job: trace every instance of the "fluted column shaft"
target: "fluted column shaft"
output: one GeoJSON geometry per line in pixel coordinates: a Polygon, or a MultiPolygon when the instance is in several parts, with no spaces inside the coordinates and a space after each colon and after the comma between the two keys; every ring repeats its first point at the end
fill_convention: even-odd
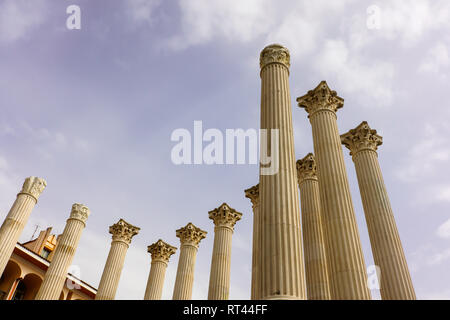
{"type": "Polygon", "coordinates": [[[0,229],[0,276],[1,276],[11,256],[15,246],[20,237],[32,211],[37,202],[40,192],[42,192],[46,185],[45,181],[42,179],[31,177],[26,179],[23,189],[18,195],[3,223],[0,229]],[[40,190],[36,189],[32,194],[31,186],[27,187],[31,184],[37,184],[41,183],[40,190]]]}
{"type": "Polygon", "coordinates": [[[251,290],[251,300],[257,300],[261,299],[261,276],[260,274],[261,270],[260,263],[259,259],[261,258],[261,231],[260,233],[261,224],[259,210],[259,205],[254,207],[253,212],[253,238],[252,249],[253,247],[252,254],[252,267],[251,290]]]}
{"type": "Polygon", "coordinates": [[[170,245],[159,239],[158,241],[148,247],[148,252],[151,253],[152,261],[146,289],[144,297],[144,300],[160,300],[162,295],[164,281],[166,270],[169,260],[170,256],[176,252],[176,248],[170,245]]]}
{"type": "Polygon", "coordinates": [[[238,212],[227,204],[223,203],[216,209],[209,211],[209,218],[213,220],[215,227],[214,229],[215,233],[210,275],[208,298],[210,300],[227,300],[229,296],[230,278],[231,252],[232,236],[236,222],[240,220],[242,216],[242,213],[238,212]]]}
{"type": "Polygon", "coordinates": [[[191,223],[189,223],[184,227],[176,230],[176,235],[180,240],[181,246],[176,278],[173,294],[173,300],[190,300],[192,296],[192,292],[194,279],[194,272],[197,252],[200,241],[206,237],[207,232],[197,227],[191,223]]]}
{"type": "Polygon", "coordinates": [[[173,300],[190,300],[192,296],[192,292],[194,279],[194,274],[196,258],[198,247],[194,245],[190,244],[181,244],[180,251],[180,255],[178,265],[177,272],[173,294],[173,300]]]}
{"type": "Polygon", "coordinates": [[[103,272],[98,288],[95,300],[114,300],[119,283],[127,251],[133,237],[138,234],[140,228],[134,226],[122,219],[121,218],[118,222],[109,227],[109,231],[112,235],[112,239],[111,246],[103,272]]]}
{"type": "Polygon", "coordinates": [[[367,287],[367,275],[353,206],[347,176],[337,125],[336,115],[329,111],[320,111],[311,117],[314,147],[318,167],[319,189],[323,212],[325,232],[327,240],[327,258],[330,267],[329,274],[333,299],[370,299],[370,293],[367,287]]]}
{"type": "Polygon", "coordinates": [[[46,272],[40,288],[34,300],[58,300],[63,289],[67,276],[68,269],[71,264],[77,247],[83,230],[85,227],[85,223],[89,214],[89,210],[85,207],[81,205],[75,204],[72,208],[71,216],[67,221],[66,225],[57,246],[52,260],[49,267],[46,272]]]}
{"type": "Polygon", "coordinates": [[[310,154],[303,159],[297,162],[297,167],[299,171],[299,182],[301,205],[303,239],[305,254],[305,266],[308,300],[330,300],[330,292],[327,267],[325,243],[323,232],[319,191],[319,183],[316,174],[316,170],[313,155],[310,154]]]}
{"type": "Polygon", "coordinates": [[[306,295],[304,275],[303,254],[301,239],[300,218],[297,181],[295,164],[294,143],[292,123],[292,114],[288,79],[289,73],[289,53],[286,48],[276,45],[265,47],[261,54],[261,129],[268,129],[268,135],[272,129],[279,129],[279,138],[278,145],[269,145],[269,154],[279,153],[279,171],[272,175],[260,174],[260,206],[259,210],[261,226],[261,250],[259,251],[261,263],[260,267],[261,285],[259,297],[263,299],[305,299],[306,295]]]}
{"type": "Polygon", "coordinates": [[[260,231],[261,225],[259,209],[259,184],[249,189],[245,190],[245,196],[250,199],[252,203],[253,215],[253,228],[252,251],[252,265],[251,288],[251,300],[259,300],[261,297],[261,290],[260,263],[259,259],[261,258],[260,250],[261,244],[261,233],[260,231]]]}
{"type": "Polygon", "coordinates": [[[356,153],[353,157],[354,161],[361,195],[373,253],[375,264],[380,267],[380,293],[383,300],[409,300],[416,299],[415,293],[401,242],[384,182],[378,160],[376,151],[367,149],[356,153]]]}
{"type": "Polygon", "coordinates": [[[321,82],[317,88],[311,91],[305,96],[298,98],[299,106],[304,107],[309,114],[312,130],[314,150],[317,166],[317,173],[319,181],[319,190],[322,208],[323,225],[326,242],[327,263],[332,299],[371,299],[370,292],[367,286],[367,274],[352,201],[337,124],[336,110],[343,106],[343,99],[337,96],[335,91],[331,91],[325,81],[321,82]]]}
{"type": "Polygon", "coordinates": [[[216,226],[214,229],[215,233],[212,258],[208,296],[208,300],[227,300],[229,296],[230,270],[232,237],[233,231],[231,228],[224,226],[216,226]]]}
{"type": "Polygon", "coordinates": [[[121,274],[125,260],[126,255],[129,245],[123,241],[112,241],[111,246],[97,292],[95,299],[98,300],[114,300],[115,296],[119,283],[121,274]]]}
{"type": "Polygon", "coordinates": [[[144,300],[160,300],[162,295],[165,276],[166,270],[168,265],[167,262],[160,260],[152,260],[151,267],[144,297],[144,300]]]}

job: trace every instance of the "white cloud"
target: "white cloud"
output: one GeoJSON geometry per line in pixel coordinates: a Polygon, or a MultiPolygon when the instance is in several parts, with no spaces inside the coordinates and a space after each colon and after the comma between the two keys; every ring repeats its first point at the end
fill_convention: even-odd
{"type": "Polygon", "coordinates": [[[36,0],[32,1],[22,0],[5,0],[0,5],[0,42],[9,43],[24,38],[27,34],[29,32],[36,28],[44,22],[46,14],[46,5],[44,0],[36,0]]]}
{"type": "Polygon", "coordinates": [[[438,252],[429,257],[427,264],[430,266],[438,265],[450,259],[450,249],[447,249],[441,252],[438,252]]]}
{"type": "Polygon", "coordinates": [[[445,165],[450,158],[450,142],[448,139],[448,129],[446,123],[442,124],[438,123],[427,123],[422,131],[423,133],[421,138],[413,146],[407,155],[405,163],[396,171],[397,176],[401,179],[408,182],[417,181],[435,174],[440,171],[443,172],[447,172],[441,165],[445,165]]]}
{"type": "Polygon", "coordinates": [[[127,0],[125,4],[126,4],[126,11],[128,15],[134,22],[139,24],[142,23],[150,23],[150,24],[154,21],[155,17],[154,12],[156,8],[160,5],[161,1],[159,0],[127,0]]]}
{"type": "MultiPolygon", "coordinates": [[[[438,227],[437,231],[436,232],[439,237],[446,239],[450,238],[450,219],[448,219],[448,220],[438,227]]],[[[446,200],[450,202],[450,188],[446,190],[446,200]]]]}
{"type": "Polygon", "coordinates": [[[183,49],[189,46],[201,44],[205,43],[217,37],[240,42],[247,42],[263,34],[267,33],[275,22],[274,17],[270,15],[275,11],[274,2],[266,0],[248,0],[244,1],[216,0],[180,0],[179,4],[181,12],[181,34],[175,36],[168,40],[168,45],[173,49],[183,49]]]}
{"type": "Polygon", "coordinates": [[[327,40],[325,43],[320,55],[316,59],[315,67],[324,78],[332,76],[337,80],[336,85],[344,90],[348,93],[357,93],[370,99],[377,101],[379,106],[388,105],[392,102],[394,69],[392,64],[384,62],[371,61],[366,62],[362,60],[360,56],[351,52],[344,41],[340,40],[327,40]]]}
{"type": "Polygon", "coordinates": [[[399,40],[402,45],[409,47],[421,40],[426,33],[450,26],[450,3],[445,0],[436,1],[424,0],[416,0],[414,1],[387,1],[379,5],[381,21],[381,27],[377,34],[390,40],[399,40]]]}
{"type": "Polygon", "coordinates": [[[427,56],[419,67],[419,71],[421,72],[438,74],[443,73],[442,75],[445,76],[445,70],[450,64],[450,60],[448,51],[447,46],[443,43],[439,41],[433,48],[429,49],[427,56]]]}

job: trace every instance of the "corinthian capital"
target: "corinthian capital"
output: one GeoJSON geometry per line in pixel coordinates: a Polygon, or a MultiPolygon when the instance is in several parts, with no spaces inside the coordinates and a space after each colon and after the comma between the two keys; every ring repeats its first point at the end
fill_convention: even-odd
{"type": "Polygon", "coordinates": [[[109,227],[109,233],[112,234],[112,240],[115,241],[121,241],[130,244],[133,236],[137,235],[139,232],[140,228],[132,225],[122,219],[121,218],[118,222],[113,225],[109,227]]]}
{"type": "Polygon", "coordinates": [[[335,113],[338,109],[343,107],[344,99],[338,96],[337,95],[336,91],[331,90],[327,84],[326,81],[322,81],[315,89],[311,90],[305,95],[297,98],[298,106],[305,109],[309,116],[310,117],[318,111],[322,110],[331,111],[335,113]]]}
{"type": "Polygon", "coordinates": [[[297,169],[297,173],[299,185],[303,180],[309,179],[312,179],[317,180],[317,176],[316,171],[317,171],[315,159],[314,155],[312,153],[308,153],[305,157],[297,161],[296,165],[297,169]]]}
{"type": "Polygon", "coordinates": [[[273,44],[268,46],[263,49],[260,55],[260,66],[261,70],[266,66],[270,64],[276,63],[281,64],[285,66],[289,69],[290,65],[290,54],[288,49],[278,44],[273,44]]]}
{"type": "Polygon", "coordinates": [[[90,211],[88,207],[82,204],[74,203],[72,206],[71,212],[70,215],[70,219],[74,219],[82,221],[84,223],[86,223],[87,220],[89,215],[90,215],[90,211]]]}
{"type": "Polygon", "coordinates": [[[259,184],[256,185],[244,191],[246,196],[245,197],[249,198],[251,200],[253,207],[254,208],[258,206],[259,204],[259,184]]]}
{"type": "Polygon", "coordinates": [[[350,151],[350,155],[354,155],[362,150],[368,150],[377,151],[378,146],[382,144],[382,137],[378,135],[376,130],[370,128],[367,122],[364,121],[354,129],[352,129],[348,132],[340,136],[342,144],[346,146],[350,151]]]}
{"type": "Polygon", "coordinates": [[[180,240],[181,244],[189,244],[197,246],[199,245],[200,241],[206,237],[207,232],[202,230],[191,223],[189,223],[184,227],[177,230],[176,231],[176,236],[181,239],[180,240]]]}
{"type": "Polygon", "coordinates": [[[43,191],[47,185],[47,183],[44,179],[32,176],[25,179],[21,192],[18,194],[27,194],[31,196],[37,201],[40,195],[43,191]]]}
{"type": "Polygon", "coordinates": [[[154,261],[158,260],[163,262],[168,263],[169,261],[170,256],[174,254],[176,252],[177,248],[168,244],[160,239],[158,241],[149,246],[148,247],[148,251],[151,255],[152,260],[154,261]]]}
{"type": "Polygon", "coordinates": [[[217,208],[208,212],[209,216],[209,218],[213,220],[216,227],[217,226],[222,226],[226,227],[233,228],[237,221],[241,220],[242,214],[229,206],[225,203],[224,203],[217,208]]]}

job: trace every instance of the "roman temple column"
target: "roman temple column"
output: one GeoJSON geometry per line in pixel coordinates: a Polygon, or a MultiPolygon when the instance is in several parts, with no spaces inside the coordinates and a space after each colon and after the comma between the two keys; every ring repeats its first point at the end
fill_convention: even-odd
{"type": "Polygon", "coordinates": [[[355,166],[370,239],[375,263],[380,269],[380,293],[383,300],[411,300],[416,299],[415,293],[397,228],[378,160],[377,149],[382,143],[382,137],[364,121],[354,129],[341,136],[342,143],[349,149],[355,166]]]}
{"type": "Polygon", "coordinates": [[[336,92],[331,90],[323,80],[314,90],[310,90],[307,94],[297,99],[299,107],[305,108],[311,123],[319,186],[322,214],[322,221],[326,242],[327,262],[331,293],[331,299],[371,299],[370,292],[367,286],[367,274],[352,201],[337,124],[336,110],[343,107],[343,99],[337,96],[336,92]]]}
{"type": "Polygon", "coordinates": [[[229,296],[230,278],[231,250],[232,240],[232,236],[236,222],[240,220],[243,214],[230,207],[225,202],[221,206],[209,212],[209,218],[213,220],[215,226],[214,230],[215,232],[210,275],[208,296],[208,300],[228,300],[229,296]]]}
{"type": "Polygon", "coordinates": [[[261,288],[260,265],[260,260],[261,256],[260,252],[261,240],[260,230],[261,224],[259,210],[259,184],[258,184],[244,191],[246,197],[250,199],[252,203],[253,215],[253,229],[252,252],[252,267],[251,290],[251,300],[259,300],[261,296],[261,288]]]}
{"type": "Polygon", "coordinates": [[[194,272],[197,252],[200,241],[206,237],[207,232],[202,230],[191,223],[189,223],[184,227],[176,230],[176,235],[180,240],[181,245],[180,248],[180,254],[177,271],[173,294],[173,300],[190,300],[192,296],[192,292],[194,277],[194,272]]]}
{"type": "Polygon", "coordinates": [[[133,237],[138,234],[140,228],[132,225],[122,219],[120,219],[117,223],[109,227],[109,233],[112,234],[112,239],[111,246],[103,272],[98,288],[95,300],[114,300],[118,286],[127,251],[133,237]]]}
{"type": "Polygon", "coordinates": [[[261,292],[261,299],[306,299],[300,217],[292,119],[291,99],[288,82],[290,62],[290,55],[288,49],[278,44],[272,44],[263,49],[260,55],[261,99],[261,157],[259,190],[260,196],[260,205],[259,210],[261,226],[260,230],[261,240],[260,260],[261,292]],[[267,142],[264,137],[267,132],[267,142]]]}
{"type": "Polygon", "coordinates": [[[330,294],[326,258],[326,251],[321,218],[321,209],[319,191],[319,184],[316,172],[316,162],[313,154],[311,152],[302,159],[297,161],[298,180],[300,191],[303,239],[304,249],[305,263],[306,283],[308,300],[330,300],[330,294]]]}
{"type": "Polygon", "coordinates": [[[144,297],[144,300],[160,300],[162,295],[163,288],[166,270],[167,268],[170,256],[174,254],[177,248],[166,243],[160,239],[148,247],[148,252],[151,253],[151,267],[149,275],[146,289],[144,297]]]}
{"type": "Polygon", "coordinates": [[[66,225],[56,247],[51,263],[45,274],[44,279],[38,292],[34,300],[58,300],[63,289],[67,276],[68,269],[71,264],[81,236],[82,232],[85,227],[90,211],[87,207],[82,204],[73,204],[69,219],[67,220],[66,225]]]}
{"type": "Polygon", "coordinates": [[[43,191],[47,184],[44,179],[36,177],[30,177],[26,178],[21,190],[18,194],[16,199],[12,206],[1,227],[0,228],[0,276],[2,275],[7,264],[26,224],[32,210],[36,204],[40,195],[43,191]]]}

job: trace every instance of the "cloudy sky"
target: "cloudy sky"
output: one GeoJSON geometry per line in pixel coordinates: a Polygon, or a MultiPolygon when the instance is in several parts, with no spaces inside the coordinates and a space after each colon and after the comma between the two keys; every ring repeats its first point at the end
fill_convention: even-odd
{"type": "MultiPolygon", "coordinates": [[[[57,233],[61,233],[73,202],[84,203],[92,210],[74,260],[84,280],[97,287],[110,246],[109,226],[122,218],[142,228],[129,249],[117,295],[121,299],[143,299],[151,259],[145,248],[160,238],[178,247],[175,230],[190,221],[208,232],[198,251],[193,298],[206,300],[213,240],[213,224],[206,213],[224,202],[244,214],[233,235],[230,299],[248,299],[250,295],[252,224],[251,202],[244,197],[244,190],[258,183],[258,165],[173,165],[170,155],[175,143],[169,139],[174,129],[185,128],[192,132],[194,120],[202,120],[204,129],[259,128],[260,89],[259,52],[267,45],[275,42],[286,46],[291,51],[291,88],[296,157],[301,158],[312,151],[311,128],[305,111],[296,106],[295,99],[324,80],[345,99],[344,108],[338,111],[338,127],[342,134],[365,120],[385,139],[379,150],[379,159],[418,298],[450,299],[450,127],[449,88],[450,4],[447,0],[381,1],[178,0],[174,1],[150,0],[97,1],[77,0],[0,0],[0,219],[5,217],[26,176],[45,177],[48,185],[32,214],[20,241],[29,241],[37,224],[42,229],[52,225],[57,233]],[[81,30],[68,30],[66,8],[73,3],[81,7],[81,30]]],[[[344,150],[351,189],[367,267],[373,263],[354,167],[348,152],[344,150]]],[[[162,298],[171,299],[179,254],[171,257],[162,298]]],[[[374,299],[380,296],[374,289],[374,299]]]]}

